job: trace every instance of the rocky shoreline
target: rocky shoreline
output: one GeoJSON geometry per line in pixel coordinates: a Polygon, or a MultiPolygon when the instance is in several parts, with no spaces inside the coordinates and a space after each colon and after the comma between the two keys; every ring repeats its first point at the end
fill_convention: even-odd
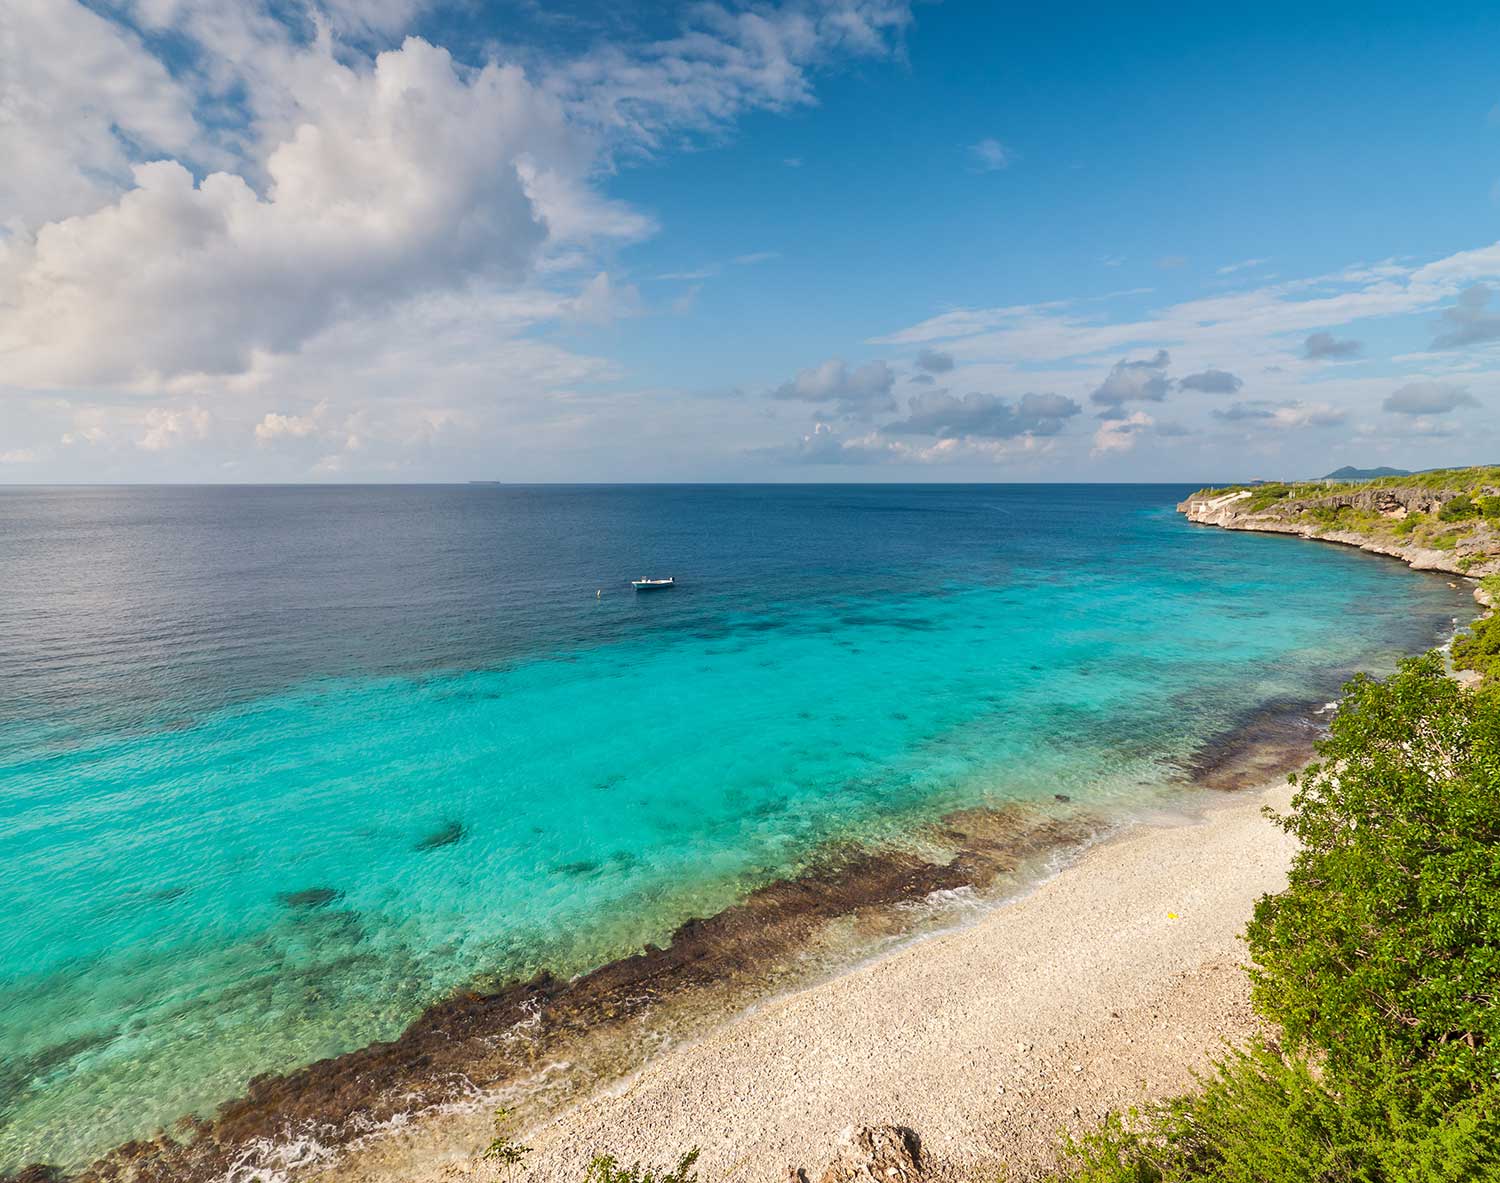
{"type": "MultiPolygon", "coordinates": [[[[697,1040],[665,1049],[632,1075],[541,1121],[523,1121],[514,1136],[532,1149],[524,1168],[531,1183],[578,1183],[594,1155],[608,1153],[622,1163],[669,1164],[695,1149],[700,1177],[728,1183],[816,1180],[820,1183],[963,1183],[1001,1177],[1020,1183],[1046,1177],[1066,1132],[1081,1133],[1111,1114],[1183,1092],[1227,1045],[1238,1045],[1260,1029],[1250,1006],[1240,933],[1257,897],[1281,889],[1294,840],[1263,812],[1286,809],[1292,791],[1284,782],[1234,795],[1202,795],[1195,816],[1166,815],[1126,828],[1007,906],[744,1012],[697,1040]]],[[[506,1168],[477,1154],[485,1132],[481,1123],[446,1120],[359,1147],[319,1183],[507,1183],[506,1168]]]]}
{"type": "Polygon", "coordinates": [[[67,1178],[87,1183],[185,1183],[289,1177],[330,1164],[340,1149],[420,1115],[532,1082],[558,1066],[575,1078],[569,1096],[639,1067],[641,1049],[690,1037],[720,1016],[799,983],[795,975],[837,926],[855,926],[868,940],[897,933],[911,922],[910,907],[941,892],[992,890],[1038,869],[1052,854],[1085,846],[1109,828],[1106,820],[1059,800],[1050,808],[1011,806],[966,809],[945,815],[923,831],[913,849],[841,846],[824,851],[807,872],[767,884],[713,917],[686,921],[664,948],[653,946],[567,981],[547,973],[488,992],[465,991],[428,1008],[401,1035],[282,1074],[266,1074],[250,1081],[243,1095],[222,1105],[211,1118],[185,1118],[171,1131],[123,1144],[73,1176],[46,1164],[34,1164],[0,1183],[50,1183],[67,1178]],[[291,1163],[295,1146],[318,1148],[308,1161],[291,1163]]]}
{"type": "Polygon", "coordinates": [[[1488,528],[1457,541],[1451,550],[1404,543],[1306,520],[1305,514],[1321,510],[1335,512],[1344,508],[1375,514],[1384,520],[1399,521],[1412,514],[1435,514],[1456,495],[1454,491],[1399,486],[1331,492],[1323,496],[1280,500],[1254,510],[1255,496],[1249,488],[1232,491],[1204,490],[1178,504],[1177,508],[1190,522],[1234,530],[1292,535],[1308,539],[1350,546],[1372,553],[1400,559],[1416,570],[1443,572],[1470,578],[1500,573],[1500,537],[1488,528]]]}
{"type": "MultiPolygon", "coordinates": [[[[913,907],[941,892],[1012,892],[1055,856],[1084,848],[1112,830],[1109,821],[1059,799],[1048,809],[1017,806],[966,809],[943,816],[918,835],[927,854],[912,849],[841,847],[824,851],[807,872],[768,884],[715,916],[683,923],[664,948],[654,946],[567,981],[548,974],[495,989],[465,991],[430,1007],[398,1036],[285,1073],[259,1076],[209,1118],[185,1118],[172,1130],[121,1145],[74,1175],[37,1163],[0,1183],[218,1183],[225,1180],[297,1178],[331,1168],[348,1148],[432,1114],[472,1107],[479,1096],[537,1093],[535,1117],[639,1068],[651,1049],[698,1037],[728,1016],[771,995],[806,985],[798,976],[826,945],[857,930],[867,942],[911,931],[913,907]]],[[[1312,703],[1269,703],[1203,743],[1182,770],[1182,785],[1233,792],[1271,781],[1310,759],[1315,733],[1306,725],[1312,703]]]]}
{"type": "MultiPolygon", "coordinates": [[[[1418,487],[1380,486],[1338,492],[1319,497],[1282,499],[1258,508],[1252,489],[1204,490],[1178,504],[1177,511],[1184,514],[1190,522],[1232,530],[1282,534],[1353,547],[1374,554],[1399,559],[1415,570],[1447,573],[1471,581],[1473,597],[1482,607],[1481,617],[1491,616],[1497,606],[1495,593],[1482,582],[1483,577],[1500,574],[1500,534],[1487,523],[1457,539],[1451,549],[1402,544],[1355,530],[1330,528],[1307,520],[1307,514],[1322,511],[1335,517],[1345,508],[1377,515],[1384,521],[1401,521],[1413,515],[1435,515],[1458,494],[1453,490],[1436,490],[1418,487]]],[[[1476,686],[1482,679],[1474,670],[1453,669],[1450,675],[1467,686],[1476,686]]]]}

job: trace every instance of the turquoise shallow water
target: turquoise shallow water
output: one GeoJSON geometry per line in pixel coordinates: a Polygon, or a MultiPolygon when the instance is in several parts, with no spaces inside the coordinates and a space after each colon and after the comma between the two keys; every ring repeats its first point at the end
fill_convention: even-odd
{"type": "Polygon", "coordinates": [[[425,1005],[477,977],[578,971],[665,937],[685,917],[710,913],[800,865],[830,837],[898,838],[918,820],[957,806],[1068,796],[1116,816],[1147,801],[1204,743],[1270,702],[1324,702],[1355,667],[1381,668],[1440,639],[1470,606],[1467,590],[1349,550],[1192,527],[1171,512],[1182,488],[1085,486],[946,488],[0,490],[0,907],[0,1170],[38,1159],[67,1165],[235,1094],[248,1078],[394,1035],[425,1005]],[[679,589],[638,597],[624,581],[641,573],[677,574],[679,589]]]}

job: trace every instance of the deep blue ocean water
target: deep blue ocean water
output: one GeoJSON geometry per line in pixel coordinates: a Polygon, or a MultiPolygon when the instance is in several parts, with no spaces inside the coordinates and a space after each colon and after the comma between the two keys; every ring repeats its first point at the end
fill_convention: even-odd
{"type": "Polygon", "coordinates": [[[0,1170],[38,1159],[69,1164],[237,1093],[249,1077],[393,1036],[427,1004],[481,974],[573,973],[631,951],[799,866],[830,838],[888,839],[949,808],[1065,795],[1117,816],[1158,793],[1200,745],[1269,701],[1326,701],[1354,668],[1381,669],[1444,638],[1473,602],[1449,581],[1339,547],[1190,526],[1172,508],[1189,489],[1164,486],[0,488],[0,1091],[0,1170]],[[638,575],[675,575],[675,590],[638,595],[627,582],[638,575]]]}

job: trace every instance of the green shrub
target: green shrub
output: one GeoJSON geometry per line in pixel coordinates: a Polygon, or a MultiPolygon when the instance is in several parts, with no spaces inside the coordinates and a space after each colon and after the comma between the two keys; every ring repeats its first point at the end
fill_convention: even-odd
{"type": "Polygon", "coordinates": [[[484,1159],[498,1164],[508,1179],[516,1169],[532,1151],[531,1147],[519,1144],[504,1128],[514,1114],[508,1109],[500,1106],[494,1113],[495,1137],[482,1153],[484,1159]]]}
{"type": "Polygon", "coordinates": [[[1275,503],[1288,497],[1292,491],[1286,484],[1274,483],[1251,488],[1251,497],[1245,500],[1244,507],[1247,512],[1259,512],[1265,510],[1275,503]]]}
{"type": "Polygon", "coordinates": [[[1481,516],[1482,510],[1468,494],[1460,494],[1445,503],[1441,508],[1438,515],[1441,520],[1451,522],[1467,520],[1481,516]]]}
{"type": "Polygon", "coordinates": [[[1424,514],[1413,512],[1395,523],[1394,530],[1399,535],[1406,536],[1411,534],[1428,520],[1424,514]]]}
{"type": "Polygon", "coordinates": [[[1475,498],[1475,503],[1485,518],[1500,518],[1500,496],[1488,495],[1475,498]]]}
{"type": "Polygon", "coordinates": [[[1399,1076],[1437,1111],[1500,1079],[1500,698],[1469,693],[1447,677],[1439,654],[1405,661],[1384,683],[1360,674],[1350,682],[1319,757],[1300,777],[1290,816],[1280,820],[1300,842],[1286,892],[1260,900],[1248,931],[1254,998],[1260,1012],[1280,1024],[1291,1046],[1326,1054],[1330,1081],[1363,1089],[1399,1076]]]}
{"type": "Polygon", "coordinates": [[[1305,511],[1305,516],[1318,524],[1328,526],[1338,524],[1350,515],[1350,507],[1343,505],[1338,506],[1314,506],[1305,511]]]}
{"type": "Polygon", "coordinates": [[[699,1158],[699,1150],[695,1148],[682,1155],[673,1168],[653,1167],[643,1167],[638,1161],[627,1167],[620,1166],[615,1158],[609,1155],[598,1155],[590,1162],[584,1177],[584,1183],[697,1183],[698,1175],[690,1170],[699,1158]]]}
{"type": "Polygon", "coordinates": [[[1290,814],[1279,821],[1300,841],[1285,892],[1260,900],[1248,932],[1255,1006],[1280,1029],[1279,1047],[1260,1044],[1221,1063],[1199,1093],[1119,1119],[1067,1147],[1062,1177],[1077,1183],[1281,1183],[1418,1183],[1500,1179],[1500,689],[1466,690],[1446,676],[1440,654],[1408,660],[1383,683],[1362,675],[1350,682],[1316,763],[1299,775],[1290,814]]]}
{"type": "Polygon", "coordinates": [[[1430,1122],[1377,1093],[1361,1104],[1349,1104],[1318,1078],[1305,1062],[1258,1043],[1222,1062],[1200,1092],[1133,1114],[1132,1122],[1111,1116],[1099,1130],[1066,1143],[1059,1178],[1074,1183],[1278,1183],[1397,1183],[1447,1183],[1492,1178],[1500,1160],[1496,1094],[1452,1109],[1440,1122],[1430,1122]]]}
{"type": "MultiPolygon", "coordinates": [[[[1456,637],[1451,648],[1452,662],[1456,668],[1474,670],[1486,678],[1500,681],[1500,613],[1477,621],[1471,626],[1469,631],[1456,637]]],[[[1497,578],[1492,576],[1483,582],[1487,587],[1497,578]]]]}

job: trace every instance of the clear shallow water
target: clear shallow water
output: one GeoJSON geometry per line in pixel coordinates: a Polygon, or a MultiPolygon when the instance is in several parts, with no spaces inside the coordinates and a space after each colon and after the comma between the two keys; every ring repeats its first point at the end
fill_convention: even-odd
{"type": "Polygon", "coordinates": [[[0,1170],[38,1159],[69,1164],[237,1093],[248,1078],[395,1035],[423,1006],[476,976],[578,971],[636,948],[798,866],[831,837],[888,837],[951,807],[1066,795],[1110,813],[1129,812],[1210,737],[1271,700],[1327,700],[1349,673],[1431,645],[1472,605],[1465,589],[1350,550],[1189,526],[1171,508],[1189,489],[1133,486],[946,487],[0,489],[0,916],[0,1170]],[[637,596],[629,577],[674,573],[678,589],[637,596]]]}

